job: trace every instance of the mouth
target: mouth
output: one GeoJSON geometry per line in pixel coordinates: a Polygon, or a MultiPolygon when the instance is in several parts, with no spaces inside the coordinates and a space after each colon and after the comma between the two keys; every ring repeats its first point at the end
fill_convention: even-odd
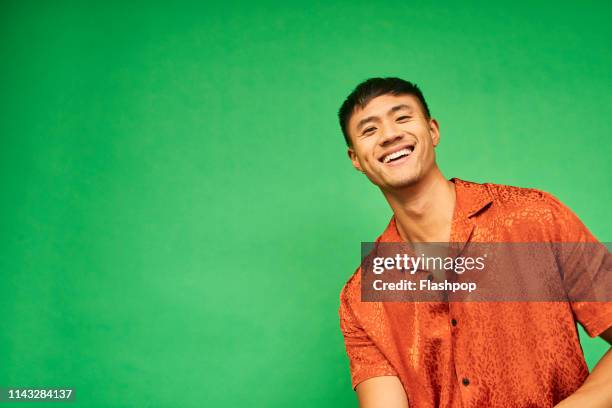
{"type": "Polygon", "coordinates": [[[384,164],[390,164],[388,165],[399,163],[405,161],[413,152],[416,146],[412,145],[406,145],[408,146],[403,146],[392,150],[379,157],[379,161],[384,164]]]}

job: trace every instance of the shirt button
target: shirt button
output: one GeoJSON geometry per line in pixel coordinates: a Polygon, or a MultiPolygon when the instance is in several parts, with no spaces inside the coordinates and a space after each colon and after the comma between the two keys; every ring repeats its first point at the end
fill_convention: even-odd
{"type": "Polygon", "coordinates": [[[468,378],[464,377],[462,381],[462,382],[464,386],[468,386],[470,382],[468,378]]]}
{"type": "Polygon", "coordinates": [[[452,326],[456,326],[457,324],[457,320],[453,318],[451,321],[452,326]]]}

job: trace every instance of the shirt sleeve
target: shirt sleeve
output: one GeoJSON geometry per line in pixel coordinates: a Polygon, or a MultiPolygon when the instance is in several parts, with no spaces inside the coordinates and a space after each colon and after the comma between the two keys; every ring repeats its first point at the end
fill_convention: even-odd
{"type": "Polygon", "coordinates": [[[352,386],[354,390],[358,384],[370,378],[380,376],[397,376],[397,373],[388,360],[373,342],[359,323],[350,305],[347,293],[346,286],[340,296],[340,304],[339,313],[341,330],[344,337],[345,345],[350,367],[352,386]]]}
{"type": "Polygon", "coordinates": [[[564,263],[570,276],[570,304],[576,319],[584,328],[590,337],[598,336],[612,325],[612,302],[610,298],[612,294],[612,260],[608,248],[599,242],[572,211],[555,197],[548,194],[552,207],[553,220],[558,233],[557,238],[566,254],[568,259],[564,263]],[[574,290],[574,296],[571,295],[574,290]]]}

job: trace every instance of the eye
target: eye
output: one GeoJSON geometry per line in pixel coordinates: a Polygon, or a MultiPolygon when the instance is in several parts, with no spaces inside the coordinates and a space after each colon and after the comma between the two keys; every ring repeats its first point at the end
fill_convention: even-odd
{"type": "Polygon", "coordinates": [[[397,118],[397,121],[404,121],[411,118],[409,117],[411,116],[401,116],[397,118]]]}
{"type": "Polygon", "coordinates": [[[372,127],[365,129],[362,134],[362,135],[366,135],[371,134],[377,129],[375,127],[372,127]]]}

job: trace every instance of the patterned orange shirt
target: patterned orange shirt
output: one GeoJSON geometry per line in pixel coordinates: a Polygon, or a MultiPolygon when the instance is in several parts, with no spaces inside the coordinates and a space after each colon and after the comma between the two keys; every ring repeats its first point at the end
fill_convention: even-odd
{"type": "MultiPolygon", "coordinates": [[[[586,379],[588,372],[577,332],[576,321],[580,322],[590,336],[595,337],[612,325],[612,302],[361,302],[361,272],[359,267],[341,291],[339,314],[341,327],[349,360],[353,388],[368,378],[387,375],[398,376],[404,388],[411,407],[551,407],[573,393],[586,379]]],[[[454,179],[457,199],[451,228],[451,242],[596,242],[595,238],[573,213],[553,196],[538,190],[491,184],[479,184],[454,179]]],[[[402,242],[393,217],[377,242],[402,242]]]]}

